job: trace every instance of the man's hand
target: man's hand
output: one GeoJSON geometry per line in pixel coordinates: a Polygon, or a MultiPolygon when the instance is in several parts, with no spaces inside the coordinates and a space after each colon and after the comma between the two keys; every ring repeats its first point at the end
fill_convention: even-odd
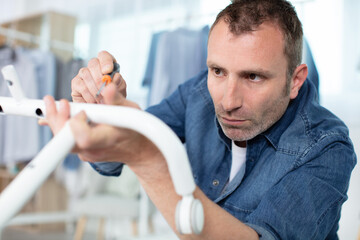
{"type": "MultiPolygon", "coordinates": [[[[82,112],[69,120],[70,112],[70,108],[69,103],[65,100],[60,101],[59,109],[57,109],[53,98],[47,95],[44,99],[46,107],[46,120],[55,135],[58,133],[68,119],[77,144],[73,151],[79,153],[80,158],[85,161],[94,162],[104,161],[113,162],[122,162],[132,166],[143,166],[151,156],[160,154],[157,148],[144,136],[134,131],[102,124],[88,123],[86,114],[82,112]]],[[[118,105],[136,108],[140,109],[138,105],[133,102],[129,101],[119,92],[117,87],[114,83],[110,83],[103,91],[103,102],[108,105],[118,105]]]]}
{"type": "MultiPolygon", "coordinates": [[[[94,58],[89,61],[88,66],[80,69],[78,74],[72,80],[71,86],[72,90],[72,98],[74,102],[99,103],[103,103],[103,93],[96,97],[96,93],[97,93],[102,83],[101,79],[104,74],[107,74],[113,71],[113,64],[116,60],[111,54],[105,51],[101,51],[98,55],[98,57],[94,58]]],[[[119,73],[115,73],[112,83],[114,83],[118,92],[119,92],[126,97],[126,82],[119,73]]]]}
{"type": "MultiPolygon", "coordinates": [[[[83,161],[96,162],[102,161],[121,162],[131,165],[134,163],[138,164],[137,159],[146,158],[147,154],[159,153],[158,149],[146,138],[140,134],[131,130],[118,128],[109,125],[88,123],[86,114],[83,112],[70,119],[70,108],[69,103],[65,100],[61,100],[59,109],[56,109],[54,99],[48,95],[44,99],[46,106],[46,120],[38,121],[42,125],[49,125],[55,135],[62,127],[68,119],[72,129],[76,142],[76,147],[72,150],[80,155],[79,156],[83,161]]],[[[132,107],[140,109],[136,103],[126,100],[126,85],[125,81],[119,73],[115,74],[112,81],[101,93],[97,98],[96,94],[102,83],[101,80],[102,76],[113,71],[115,59],[110,53],[103,51],[98,54],[98,57],[90,60],[87,67],[80,69],[78,74],[72,81],[72,97],[74,102],[97,103],[103,103],[109,105],[116,105],[132,107]]]]}

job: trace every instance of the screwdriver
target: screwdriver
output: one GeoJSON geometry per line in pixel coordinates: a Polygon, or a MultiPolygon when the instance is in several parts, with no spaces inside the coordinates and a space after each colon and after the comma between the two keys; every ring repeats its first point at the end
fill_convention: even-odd
{"type": "Polygon", "coordinates": [[[97,93],[96,94],[96,98],[98,97],[105,86],[111,82],[115,74],[116,73],[118,72],[119,74],[120,69],[120,65],[118,63],[114,62],[114,66],[113,71],[109,74],[103,76],[102,79],[103,84],[100,87],[97,93]]]}

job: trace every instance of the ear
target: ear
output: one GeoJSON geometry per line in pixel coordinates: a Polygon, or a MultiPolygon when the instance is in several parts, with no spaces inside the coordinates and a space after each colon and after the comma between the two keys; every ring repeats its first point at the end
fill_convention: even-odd
{"type": "Polygon", "coordinates": [[[290,99],[294,99],[296,98],[301,87],[305,81],[307,77],[308,73],[308,68],[306,64],[300,64],[295,70],[292,76],[290,90],[290,99]]]}

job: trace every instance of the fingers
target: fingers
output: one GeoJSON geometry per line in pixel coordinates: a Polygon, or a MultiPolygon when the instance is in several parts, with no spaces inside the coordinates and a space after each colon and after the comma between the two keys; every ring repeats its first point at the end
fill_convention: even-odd
{"type": "Polygon", "coordinates": [[[42,126],[48,126],[48,124],[47,120],[43,119],[39,119],[38,122],[39,125],[42,126]]]}
{"type": "MultiPolygon", "coordinates": [[[[127,94],[126,89],[127,86],[125,81],[121,75],[122,74],[116,73],[113,78],[113,79],[112,83],[115,84],[116,88],[117,88],[117,92],[118,92],[123,96],[126,98],[127,94]]],[[[100,103],[104,103],[103,96],[104,95],[104,91],[100,94],[102,97],[102,99],[100,99],[100,103]]]]}
{"type": "MultiPolygon", "coordinates": [[[[86,67],[88,68],[81,68],[78,75],[80,79],[81,80],[82,80],[81,90],[84,91],[81,93],[90,93],[95,102],[98,102],[95,97],[98,90],[97,82],[99,82],[99,85],[101,85],[101,76],[97,81],[96,77],[93,76],[91,70],[90,72],[90,67],[86,67]]],[[[97,70],[93,68],[92,70],[93,72],[97,70]]],[[[100,70],[100,68],[97,69],[100,70]]]]}
{"type": "Polygon", "coordinates": [[[116,62],[115,58],[109,53],[106,51],[101,51],[100,53],[99,51],[98,57],[102,73],[102,74],[106,74],[112,72],[113,68],[114,62],[116,62]]]}
{"type": "Polygon", "coordinates": [[[103,91],[103,95],[104,103],[110,105],[119,105],[124,106],[131,107],[139,109],[141,108],[135,103],[126,99],[118,90],[116,85],[114,83],[110,83],[103,91]]]}
{"type": "Polygon", "coordinates": [[[74,102],[89,103],[95,103],[97,102],[95,98],[89,90],[87,86],[79,75],[79,73],[71,82],[71,88],[72,90],[71,95],[74,102]]]}
{"type": "MultiPolygon", "coordinates": [[[[101,80],[104,74],[109,74],[113,69],[114,62],[116,62],[115,58],[109,53],[106,51],[102,51],[98,54],[98,58],[94,58],[89,61],[88,66],[80,69],[78,75],[71,81],[72,90],[71,94],[74,102],[78,102],[97,103],[103,102],[102,95],[97,96],[98,91],[102,84],[101,80]]],[[[126,97],[126,84],[121,75],[117,73],[114,76],[113,82],[118,86],[118,90],[126,97]]]]}
{"type": "Polygon", "coordinates": [[[45,96],[44,99],[45,104],[46,108],[46,119],[47,123],[51,129],[54,134],[57,134],[61,129],[69,118],[70,116],[70,107],[68,101],[63,99],[59,101],[59,109],[57,109],[55,102],[53,97],[49,96],[45,96]]]}
{"type": "Polygon", "coordinates": [[[113,81],[114,83],[117,87],[118,92],[120,92],[126,99],[127,94],[126,89],[127,86],[126,83],[121,74],[117,73],[114,75],[114,79],[113,81]]]}
{"type": "Polygon", "coordinates": [[[89,61],[88,66],[89,71],[92,77],[95,81],[96,85],[99,86],[101,85],[101,80],[103,75],[102,72],[101,66],[99,60],[100,59],[94,58],[89,61]]]}
{"type": "Polygon", "coordinates": [[[123,80],[122,76],[120,75],[122,74],[116,73],[115,73],[113,77],[112,82],[117,86],[119,86],[123,80]]]}
{"type": "Polygon", "coordinates": [[[113,83],[111,83],[104,89],[102,94],[104,99],[104,103],[110,105],[122,105],[125,99],[125,97],[118,93],[116,85],[113,83]]]}
{"type": "Polygon", "coordinates": [[[77,145],[80,145],[78,144],[80,141],[81,146],[87,145],[86,141],[88,141],[87,136],[88,136],[90,131],[90,127],[88,124],[87,117],[85,113],[85,112],[82,111],[71,119],[69,122],[71,128],[75,138],[77,145]]]}
{"type": "Polygon", "coordinates": [[[100,125],[90,126],[87,120],[87,117],[84,111],[82,111],[74,117],[70,119],[69,123],[75,138],[76,144],[80,150],[86,150],[91,149],[93,150],[107,147],[109,145],[113,145],[118,137],[117,133],[114,127],[107,125],[103,125],[105,124],[100,125]]]}

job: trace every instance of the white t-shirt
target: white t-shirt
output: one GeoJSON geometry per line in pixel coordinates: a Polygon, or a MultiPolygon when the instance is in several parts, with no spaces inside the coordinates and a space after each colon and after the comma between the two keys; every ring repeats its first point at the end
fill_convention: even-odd
{"type": "Polygon", "coordinates": [[[237,173],[241,174],[241,179],[242,179],[245,173],[246,163],[246,150],[247,148],[238,147],[235,143],[236,142],[232,141],[232,162],[229,181],[230,183],[233,179],[237,174],[237,173]]]}

